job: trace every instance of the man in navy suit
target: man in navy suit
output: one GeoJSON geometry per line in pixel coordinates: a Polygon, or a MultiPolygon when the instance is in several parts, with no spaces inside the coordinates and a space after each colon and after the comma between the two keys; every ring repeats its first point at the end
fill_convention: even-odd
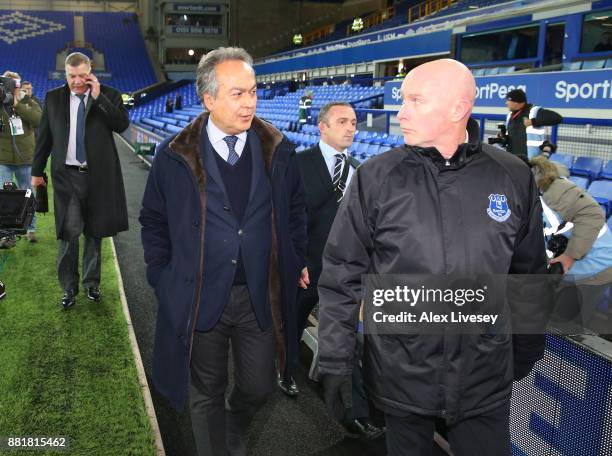
{"type": "Polygon", "coordinates": [[[306,211],[302,184],[296,161],[294,146],[272,125],[256,117],[256,83],[251,57],[241,48],[220,48],[205,55],[197,67],[197,92],[207,110],[176,135],[159,146],[148,180],[140,218],[148,281],[155,289],[159,304],[153,366],[153,383],[179,410],[184,407],[189,386],[189,402],[196,447],[200,456],[246,455],[246,430],[255,413],[275,387],[275,345],[279,352],[279,369],[284,371],[286,357],[292,357],[297,345],[295,330],[295,301],[298,283],[305,287],[309,281],[305,264],[306,232],[306,211]],[[230,341],[234,364],[235,384],[226,398],[230,341]]]}
{"type": "MultiPolygon", "coordinates": [[[[308,225],[308,243],[306,259],[310,282],[308,288],[298,290],[297,321],[297,336],[299,341],[311,312],[318,302],[317,284],[322,268],[322,255],[333,222],[341,200],[360,161],[348,155],[348,149],[352,144],[356,130],[357,121],[355,112],[350,104],[343,102],[331,102],[321,108],[318,119],[321,138],[319,144],[298,154],[298,164],[305,187],[308,225]]],[[[352,393],[352,406],[342,418],[341,422],[350,436],[374,439],[383,434],[384,429],[375,426],[369,418],[370,413],[366,394],[363,385],[360,366],[356,364],[353,370],[352,393]]],[[[279,382],[280,389],[289,396],[296,396],[299,391],[292,376],[286,374],[279,382]]],[[[297,366],[297,357],[289,365],[289,372],[297,366]]],[[[361,344],[357,344],[357,350],[361,351],[361,344]]]]}

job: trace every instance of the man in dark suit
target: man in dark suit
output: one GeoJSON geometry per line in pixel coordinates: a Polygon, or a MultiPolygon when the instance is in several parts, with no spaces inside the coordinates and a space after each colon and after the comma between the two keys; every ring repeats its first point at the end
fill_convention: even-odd
{"type": "MultiPolygon", "coordinates": [[[[298,162],[305,188],[306,195],[308,230],[308,243],[306,260],[310,283],[307,289],[298,290],[297,323],[298,344],[311,312],[318,302],[317,284],[322,268],[322,254],[334,219],[345,190],[348,185],[359,162],[346,152],[353,142],[357,122],[354,110],[350,104],[342,102],[332,102],[322,107],[318,117],[321,139],[318,145],[298,154],[298,162]]],[[[371,439],[378,437],[384,432],[370,421],[368,402],[362,384],[360,367],[356,365],[353,374],[353,406],[343,419],[342,423],[351,436],[361,436],[371,439]]],[[[300,393],[291,374],[286,372],[284,378],[279,379],[279,387],[287,395],[294,396],[300,393]]],[[[289,371],[297,365],[297,358],[293,358],[289,371]]]]}
{"type": "Polygon", "coordinates": [[[92,73],[89,59],[86,55],[76,52],[67,56],[65,64],[67,84],[47,93],[36,143],[35,155],[32,166],[32,187],[45,185],[43,174],[50,154],[52,159],[51,174],[53,180],[56,233],[59,240],[58,271],[59,282],[64,292],[61,301],[63,308],[67,309],[75,304],[79,286],[79,236],[85,234],[82,281],[89,300],[100,301],[101,239],[128,229],[126,201],[120,165],[113,134],[123,132],[129,125],[128,113],[123,106],[119,92],[109,87],[101,85],[92,73]]]}
{"type": "Polygon", "coordinates": [[[297,345],[295,330],[295,301],[298,283],[305,287],[308,281],[305,265],[306,233],[306,206],[294,146],[272,125],[256,117],[256,81],[251,57],[241,48],[220,48],[205,54],[197,68],[197,93],[207,110],[176,135],[159,145],[148,180],[140,218],[148,280],[159,298],[153,366],[153,383],[180,410],[185,405],[189,386],[189,403],[196,446],[199,456],[246,456],[246,428],[275,386],[275,345],[279,350],[279,368],[284,371],[286,357],[292,357],[297,345]],[[230,342],[233,356],[235,382],[226,399],[230,342]]]}

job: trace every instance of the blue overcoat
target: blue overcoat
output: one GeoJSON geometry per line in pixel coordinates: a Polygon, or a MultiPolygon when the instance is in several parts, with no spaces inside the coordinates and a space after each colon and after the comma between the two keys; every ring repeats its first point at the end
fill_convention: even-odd
{"type": "MultiPolygon", "coordinates": [[[[155,388],[168,399],[176,409],[183,410],[186,400],[193,333],[199,310],[205,264],[206,190],[207,172],[202,159],[201,140],[209,114],[203,113],[174,137],[160,143],[148,179],[139,220],[142,226],[142,235],[148,282],[154,288],[158,303],[152,378],[155,388]]],[[[297,349],[295,314],[297,283],[302,269],[305,265],[306,235],[306,208],[303,187],[297,166],[294,147],[281,132],[265,121],[255,117],[251,127],[261,141],[262,156],[270,185],[272,202],[272,243],[268,272],[269,282],[268,291],[281,371],[297,349]]]]}

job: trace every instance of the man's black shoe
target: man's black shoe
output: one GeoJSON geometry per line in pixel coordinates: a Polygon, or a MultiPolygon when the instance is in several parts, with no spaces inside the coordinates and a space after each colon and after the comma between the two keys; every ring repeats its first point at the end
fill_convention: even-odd
{"type": "Polygon", "coordinates": [[[345,429],[348,433],[350,438],[358,438],[362,437],[368,440],[373,440],[378,438],[384,434],[386,429],[383,427],[377,427],[371,422],[369,418],[358,418],[348,422],[344,422],[343,425],[345,429]]]}
{"type": "Polygon", "coordinates": [[[70,290],[65,290],[61,300],[61,302],[63,310],[66,310],[75,305],[76,301],[76,295],[74,291],[70,290]]]}
{"type": "Polygon", "coordinates": [[[289,380],[285,380],[280,375],[278,378],[278,385],[282,392],[288,396],[293,397],[297,396],[299,394],[299,390],[295,381],[291,376],[289,380]]]}
{"type": "Polygon", "coordinates": [[[99,287],[90,287],[88,288],[87,289],[87,298],[96,302],[100,302],[101,293],[99,287]]]}

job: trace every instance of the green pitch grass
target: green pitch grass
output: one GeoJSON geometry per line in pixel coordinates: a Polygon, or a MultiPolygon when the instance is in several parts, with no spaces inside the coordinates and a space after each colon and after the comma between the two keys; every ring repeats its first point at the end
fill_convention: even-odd
{"type": "Polygon", "coordinates": [[[106,238],[102,245],[102,299],[100,303],[88,301],[82,289],[77,297],[77,304],[68,311],[61,310],[60,299],[61,293],[56,274],[57,245],[52,212],[38,217],[37,234],[39,242],[32,244],[22,238],[12,250],[0,250],[0,278],[7,287],[6,297],[0,301],[0,438],[28,436],[49,437],[63,436],[68,440],[68,449],[63,451],[27,450],[10,451],[0,443],[0,454],[31,455],[53,454],[83,456],[143,456],[155,454],[154,438],[147,416],[128,337],[127,325],[122,310],[110,241],[106,238]]]}

